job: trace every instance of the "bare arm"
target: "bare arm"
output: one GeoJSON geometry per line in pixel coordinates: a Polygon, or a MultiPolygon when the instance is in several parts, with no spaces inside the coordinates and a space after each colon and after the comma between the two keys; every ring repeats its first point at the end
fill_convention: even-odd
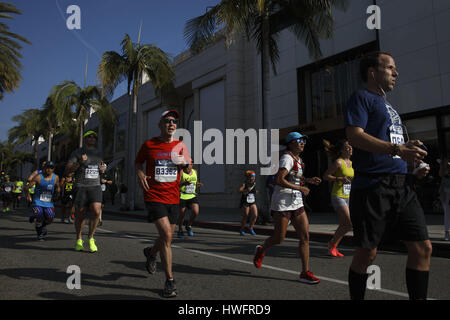
{"type": "MultiPolygon", "coordinates": [[[[348,126],[346,129],[346,134],[350,144],[355,147],[368,152],[383,154],[391,154],[395,145],[391,143],[380,139],[379,139],[368,134],[360,127],[348,126]]],[[[412,163],[416,160],[420,160],[424,158],[427,154],[427,152],[418,147],[424,144],[418,140],[413,140],[403,145],[399,145],[399,156],[404,160],[412,163]]]]}
{"type": "Polygon", "coordinates": [[[143,163],[135,163],[136,171],[136,173],[139,179],[139,182],[144,191],[147,191],[149,188],[148,181],[146,181],[152,177],[146,175],[143,170],[143,163]]]}
{"type": "Polygon", "coordinates": [[[309,194],[309,188],[300,186],[298,186],[287,181],[286,178],[288,171],[286,168],[281,168],[278,172],[275,177],[275,184],[281,186],[279,187],[288,188],[299,191],[305,194],[305,195],[309,194]]]}

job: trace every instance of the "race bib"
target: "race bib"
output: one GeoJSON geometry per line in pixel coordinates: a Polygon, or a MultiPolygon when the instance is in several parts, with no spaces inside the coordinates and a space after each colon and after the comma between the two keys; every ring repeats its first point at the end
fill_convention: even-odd
{"type": "Polygon", "coordinates": [[[298,204],[302,204],[303,203],[302,200],[302,195],[300,191],[294,190],[293,191],[292,196],[292,200],[293,204],[298,205],[298,204]]]}
{"type": "Polygon", "coordinates": [[[195,192],[196,183],[192,183],[188,185],[187,185],[185,189],[185,193],[188,194],[194,194],[195,192]]]}
{"type": "Polygon", "coordinates": [[[167,159],[156,159],[155,162],[155,180],[159,182],[173,182],[177,180],[177,167],[171,160],[167,159]]]}
{"type": "Polygon", "coordinates": [[[12,188],[10,187],[5,187],[5,192],[11,192],[12,188]]]}
{"type": "Polygon", "coordinates": [[[247,196],[247,203],[254,203],[255,201],[255,197],[254,193],[249,193],[247,196]]]}
{"type": "Polygon", "coordinates": [[[103,184],[101,185],[101,189],[103,192],[106,191],[106,186],[107,185],[103,184]]]}
{"type": "Polygon", "coordinates": [[[51,202],[52,200],[52,193],[48,192],[42,192],[40,195],[40,196],[39,200],[43,202],[51,202]]]}
{"type": "Polygon", "coordinates": [[[351,184],[343,184],[343,195],[347,196],[350,195],[351,188],[351,184]]]}
{"type": "Polygon", "coordinates": [[[99,176],[99,171],[98,166],[91,165],[86,168],[85,171],[85,178],[88,179],[97,179],[99,176]]]}

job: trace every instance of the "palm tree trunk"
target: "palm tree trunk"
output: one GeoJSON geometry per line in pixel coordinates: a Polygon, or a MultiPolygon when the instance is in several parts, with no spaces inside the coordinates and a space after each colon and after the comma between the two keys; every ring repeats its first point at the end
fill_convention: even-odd
{"type": "Polygon", "coordinates": [[[38,149],[38,139],[40,138],[34,138],[34,145],[33,149],[36,167],[36,170],[39,170],[39,166],[38,149]]]}
{"type": "Polygon", "coordinates": [[[128,154],[129,158],[128,167],[129,171],[128,180],[128,202],[130,210],[134,210],[135,206],[136,180],[135,165],[134,163],[136,154],[137,134],[137,109],[138,99],[137,94],[135,89],[133,89],[132,97],[133,97],[132,109],[130,111],[130,127],[129,131],[130,137],[129,150],[128,154]]]}
{"type": "Polygon", "coordinates": [[[53,134],[51,133],[49,133],[48,146],[48,151],[47,160],[50,161],[51,161],[52,151],[52,142],[53,134]]]}
{"type": "Polygon", "coordinates": [[[264,12],[263,14],[267,16],[263,20],[262,30],[263,32],[262,42],[261,63],[261,71],[262,93],[261,97],[262,117],[262,124],[263,128],[269,130],[271,129],[270,112],[268,104],[268,100],[270,89],[270,66],[269,47],[270,29],[268,19],[268,15],[264,12]]]}

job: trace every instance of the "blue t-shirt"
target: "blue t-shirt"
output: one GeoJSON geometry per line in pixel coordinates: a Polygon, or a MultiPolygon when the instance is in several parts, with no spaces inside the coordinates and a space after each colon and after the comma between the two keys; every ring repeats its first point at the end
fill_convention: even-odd
{"type": "MultiPolygon", "coordinates": [[[[344,112],[344,120],[345,126],[353,126],[362,128],[368,134],[382,140],[398,144],[404,144],[403,129],[402,123],[399,115],[391,105],[381,96],[371,92],[366,89],[362,89],[355,92],[350,98],[344,112]]],[[[355,172],[355,178],[352,183],[352,187],[359,188],[365,187],[376,182],[376,180],[358,176],[357,172],[370,173],[396,173],[407,174],[407,163],[398,156],[394,157],[390,155],[368,152],[354,147],[352,159],[355,172]]]]}

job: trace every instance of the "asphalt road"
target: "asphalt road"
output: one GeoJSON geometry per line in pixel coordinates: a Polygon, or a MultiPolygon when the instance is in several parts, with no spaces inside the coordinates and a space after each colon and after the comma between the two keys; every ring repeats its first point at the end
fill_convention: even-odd
{"type": "MultiPolygon", "coordinates": [[[[153,225],[139,220],[105,215],[103,227],[99,227],[96,237],[99,253],[74,252],[75,236],[73,225],[59,223],[59,219],[49,226],[46,241],[37,242],[34,226],[28,222],[26,209],[0,215],[0,300],[69,299],[98,299],[109,300],[164,299],[161,295],[165,278],[158,258],[158,273],[150,276],[146,271],[142,250],[156,239],[156,231],[153,225]],[[74,274],[66,272],[71,265],[79,267],[81,288],[68,288],[67,281],[74,274]]],[[[298,277],[301,266],[297,253],[297,241],[288,238],[282,245],[271,248],[266,254],[262,269],[256,269],[251,262],[255,246],[262,243],[267,236],[241,236],[234,232],[210,229],[195,228],[195,237],[181,240],[175,236],[173,241],[174,271],[179,295],[174,300],[348,300],[347,272],[352,259],[352,248],[342,247],[345,258],[332,258],[327,255],[326,243],[311,242],[310,269],[323,281],[317,285],[300,284],[298,277]]],[[[404,271],[407,257],[403,253],[379,252],[374,264],[380,267],[381,275],[381,290],[367,290],[366,298],[372,300],[388,300],[407,299],[404,271]]],[[[450,259],[432,257],[429,287],[429,299],[450,299],[450,259]]]]}

